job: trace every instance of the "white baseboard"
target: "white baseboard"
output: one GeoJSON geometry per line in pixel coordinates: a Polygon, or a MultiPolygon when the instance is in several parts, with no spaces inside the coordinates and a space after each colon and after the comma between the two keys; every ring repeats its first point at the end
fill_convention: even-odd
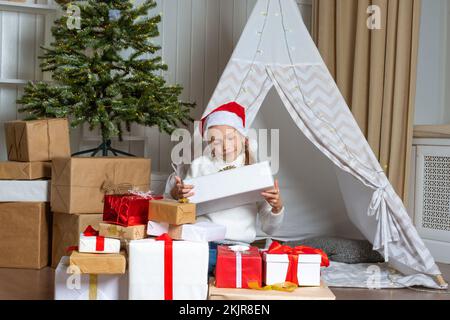
{"type": "Polygon", "coordinates": [[[435,260],[440,263],[450,264],[450,243],[446,242],[437,241],[433,240],[423,239],[424,242],[426,246],[427,246],[435,260]]]}

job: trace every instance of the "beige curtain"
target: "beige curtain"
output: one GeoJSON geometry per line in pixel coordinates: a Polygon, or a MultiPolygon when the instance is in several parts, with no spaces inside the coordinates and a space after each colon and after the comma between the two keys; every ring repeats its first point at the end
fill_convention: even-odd
{"type": "Polygon", "coordinates": [[[313,0],[313,36],[322,55],[360,126],[397,192],[406,202],[407,198],[410,158],[411,153],[418,42],[421,0],[313,0]],[[370,5],[378,6],[381,10],[381,29],[368,29],[367,22],[371,14],[367,12],[370,5]]]}

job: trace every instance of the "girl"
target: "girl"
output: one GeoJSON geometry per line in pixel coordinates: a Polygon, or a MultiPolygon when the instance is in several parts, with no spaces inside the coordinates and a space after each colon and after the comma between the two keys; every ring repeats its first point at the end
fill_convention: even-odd
{"type": "MultiPolygon", "coordinates": [[[[215,110],[202,120],[202,134],[206,135],[208,143],[206,155],[196,159],[192,163],[187,174],[187,179],[219,172],[220,171],[244,166],[253,163],[249,150],[249,144],[245,127],[245,109],[237,103],[230,103],[215,110]]],[[[255,241],[257,217],[259,215],[262,231],[271,236],[281,225],[284,214],[284,209],[277,180],[274,187],[261,193],[265,201],[245,205],[230,209],[212,213],[198,217],[198,221],[209,221],[226,227],[226,243],[250,244],[255,241]]],[[[166,196],[174,199],[189,198],[195,194],[195,186],[185,185],[180,177],[173,176],[169,179],[166,189],[166,196]]]]}

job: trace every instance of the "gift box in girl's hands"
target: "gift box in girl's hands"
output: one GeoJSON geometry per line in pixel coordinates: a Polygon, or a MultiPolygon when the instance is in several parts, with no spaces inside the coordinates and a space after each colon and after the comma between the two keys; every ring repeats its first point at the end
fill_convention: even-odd
{"type": "Polygon", "coordinates": [[[189,185],[193,185],[195,194],[189,198],[189,201],[196,204],[197,215],[202,215],[232,208],[239,206],[264,200],[260,192],[273,187],[274,181],[268,161],[255,164],[228,170],[217,173],[184,180],[184,184],[189,185]]]}

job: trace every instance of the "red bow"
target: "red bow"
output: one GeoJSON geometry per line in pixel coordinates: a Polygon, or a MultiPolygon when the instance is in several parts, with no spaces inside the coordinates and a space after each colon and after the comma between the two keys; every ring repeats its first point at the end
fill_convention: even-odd
{"type": "Polygon", "coordinates": [[[95,230],[90,224],[89,226],[87,226],[83,233],[84,236],[97,236],[99,235],[99,231],[95,230]]]}
{"type": "Polygon", "coordinates": [[[298,285],[298,279],[297,275],[298,267],[298,256],[301,254],[320,254],[322,258],[321,263],[321,267],[329,267],[329,260],[327,255],[322,250],[306,246],[298,246],[293,248],[288,246],[282,245],[274,240],[266,253],[271,254],[287,254],[289,259],[289,263],[288,270],[286,276],[286,281],[291,282],[298,285]]]}
{"type": "Polygon", "coordinates": [[[96,238],[96,251],[102,252],[103,250],[104,252],[104,245],[105,239],[103,236],[99,236],[99,231],[95,230],[90,224],[85,230],[83,233],[84,236],[95,236],[96,238]]]}
{"type": "Polygon", "coordinates": [[[172,247],[173,242],[172,238],[166,233],[156,238],[156,241],[165,241],[164,250],[164,300],[173,300],[173,245],[172,247]]]}

